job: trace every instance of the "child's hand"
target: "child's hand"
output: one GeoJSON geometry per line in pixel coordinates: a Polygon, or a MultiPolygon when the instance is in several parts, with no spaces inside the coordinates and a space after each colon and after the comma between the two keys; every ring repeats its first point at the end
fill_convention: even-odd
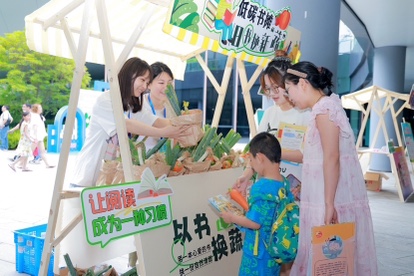
{"type": "Polygon", "coordinates": [[[230,212],[226,211],[222,211],[220,214],[220,215],[226,223],[233,223],[233,218],[234,214],[230,212]]]}
{"type": "Polygon", "coordinates": [[[238,191],[245,197],[246,197],[247,192],[247,188],[252,185],[252,182],[250,181],[251,177],[251,175],[244,175],[244,174],[238,178],[237,179],[232,188],[238,191]]]}

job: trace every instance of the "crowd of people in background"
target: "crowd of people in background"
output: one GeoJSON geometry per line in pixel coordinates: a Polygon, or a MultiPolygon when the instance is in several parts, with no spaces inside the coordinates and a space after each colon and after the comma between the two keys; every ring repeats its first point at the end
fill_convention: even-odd
{"type": "Polygon", "coordinates": [[[33,171],[28,167],[28,163],[33,164],[39,164],[41,160],[44,162],[47,168],[53,168],[56,166],[49,164],[47,159],[44,141],[47,135],[45,124],[45,118],[42,113],[43,111],[41,104],[36,104],[32,105],[28,103],[24,103],[22,106],[22,117],[19,122],[12,128],[9,126],[13,119],[9,111],[9,106],[5,105],[2,108],[0,127],[1,131],[1,150],[6,151],[9,149],[9,140],[8,135],[16,131],[20,131],[20,138],[14,156],[10,158],[11,163],[9,163],[9,167],[16,172],[16,169],[21,169],[22,172],[28,172],[33,171]]]}

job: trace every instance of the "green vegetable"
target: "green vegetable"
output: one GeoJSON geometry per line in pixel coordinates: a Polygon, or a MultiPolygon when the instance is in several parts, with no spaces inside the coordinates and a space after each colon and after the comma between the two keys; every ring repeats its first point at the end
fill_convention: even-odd
{"type": "Polygon", "coordinates": [[[178,143],[173,148],[172,145],[172,140],[167,138],[166,145],[165,160],[168,165],[172,168],[173,168],[177,160],[180,156],[182,154],[183,148],[182,150],[178,143]]]}
{"type": "Polygon", "coordinates": [[[132,139],[129,139],[130,151],[131,151],[132,163],[135,165],[139,163],[138,152],[136,146],[136,145],[132,139]]]}
{"type": "Polygon", "coordinates": [[[152,155],[161,149],[163,145],[167,142],[167,139],[165,138],[161,138],[163,139],[160,139],[156,145],[146,153],[146,159],[147,159],[152,155]]]}
{"type": "Polygon", "coordinates": [[[136,142],[136,146],[138,157],[138,161],[139,161],[137,165],[144,165],[146,158],[146,147],[144,142],[142,141],[137,143],[136,142]]]}
{"type": "Polygon", "coordinates": [[[181,111],[179,102],[177,97],[176,92],[171,84],[170,83],[167,87],[167,88],[166,92],[165,92],[169,102],[174,112],[177,116],[181,115],[181,111]]]}
{"type": "Polygon", "coordinates": [[[206,150],[209,145],[209,143],[212,139],[216,133],[217,128],[215,127],[206,127],[207,130],[205,132],[203,137],[193,152],[192,155],[194,161],[198,161],[203,155],[206,151],[206,150]]]}

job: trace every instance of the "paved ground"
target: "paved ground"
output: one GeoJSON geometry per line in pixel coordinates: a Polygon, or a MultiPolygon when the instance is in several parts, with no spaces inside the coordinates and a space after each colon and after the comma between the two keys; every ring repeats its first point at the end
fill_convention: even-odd
{"type": "MultiPolygon", "coordinates": [[[[50,206],[56,174],[56,169],[46,169],[44,164],[31,165],[33,172],[14,172],[7,166],[8,160],[14,153],[10,152],[0,152],[0,174],[1,178],[0,187],[0,276],[10,276],[23,275],[16,272],[15,265],[15,246],[13,236],[13,230],[29,227],[46,223],[50,206]]],[[[383,190],[379,192],[368,192],[373,218],[380,276],[414,275],[414,203],[403,203],[399,200],[393,176],[389,173],[390,179],[383,182],[383,190]]],[[[127,255],[108,262],[114,266],[118,272],[122,273],[127,270],[127,255]]],[[[70,155],[67,175],[69,175],[76,156],[70,155]]],[[[57,164],[59,155],[55,154],[49,154],[50,163],[57,164]]],[[[362,162],[363,166],[365,162],[363,158],[362,162]]]]}

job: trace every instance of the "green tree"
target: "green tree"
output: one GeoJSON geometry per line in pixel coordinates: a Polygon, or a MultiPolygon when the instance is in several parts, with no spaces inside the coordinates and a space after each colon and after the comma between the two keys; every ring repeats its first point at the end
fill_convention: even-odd
{"type": "MultiPolygon", "coordinates": [[[[63,106],[68,104],[73,73],[75,68],[75,64],[73,60],[39,53],[31,50],[27,47],[25,33],[22,31],[17,31],[6,35],[0,38],[0,105],[6,104],[10,106],[16,124],[21,117],[21,105],[26,102],[33,103],[41,103],[43,108],[45,117],[50,120],[53,119],[58,110],[63,106]]],[[[85,66],[85,74],[82,83],[82,88],[86,88],[90,85],[91,78],[85,66]]]]}

